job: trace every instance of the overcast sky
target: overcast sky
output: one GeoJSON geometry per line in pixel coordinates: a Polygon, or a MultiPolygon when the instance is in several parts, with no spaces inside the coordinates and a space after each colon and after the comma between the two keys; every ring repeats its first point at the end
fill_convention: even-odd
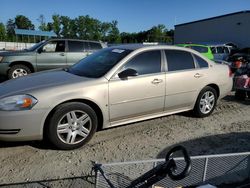
{"type": "Polygon", "coordinates": [[[38,24],[37,19],[41,13],[45,16],[47,22],[50,21],[53,14],[58,14],[68,16],[72,18],[78,17],[80,15],[89,15],[102,21],[107,21],[118,20],[118,26],[121,32],[136,32],[149,29],[155,25],[162,24],[166,25],[169,29],[174,28],[174,25],[197,20],[245,10],[250,10],[250,0],[173,0],[171,1],[167,0],[0,0],[0,22],[6,23],[9,18],[14,18],[18,13],[27,16],[37,26],[38,24]]]}

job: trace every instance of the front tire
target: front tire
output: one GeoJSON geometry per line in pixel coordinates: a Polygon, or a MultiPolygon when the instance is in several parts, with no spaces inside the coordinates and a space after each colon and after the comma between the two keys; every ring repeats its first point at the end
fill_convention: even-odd
{"type": "Polygon", "coordinates": [[[194,115],[201,118],[209,116],[214,110],[217,103],[217,97],[218,99],[217,93],[215,89],[209,86],[206,86],[200,93],[197,99],[195,106],[193,110],[194,115]]]}
{"type": "Polygon", "coordinates": [[[47,130],[47,135],[50,141],[55,147],[59,149],[66,150],[75,149],[81,147],[87,143],[93,136],[97,129],[98,122],[96,114],[94,110],[89,106],[85,104],[76,102],[67,103],[63,104],[56,108],[56,109],[50,120],[48,129],[47,130]]]}
{"type": "Polygon", "coordinates": [[[13,65],[8,72],[8,78],[10,79],[14,79],[20,77],[25,76],[31,73],[30,67],[29,69],[27,66],[20,64],[16,64],[18,65],[13,65]]]}

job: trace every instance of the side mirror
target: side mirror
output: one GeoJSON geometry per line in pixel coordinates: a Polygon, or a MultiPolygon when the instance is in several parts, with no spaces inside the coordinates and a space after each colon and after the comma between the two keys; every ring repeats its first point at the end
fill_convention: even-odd
{"type": "Polygon", "coordinates": [[[129,77],[131,77],[138,76],[138,72],[136,70],[129,68],[127,69],[126,69],[123,71],[119,73],[118,74],[119,78],[121,79],[125,79],[129,77]]]}
{"type": "Polygon", "coordinates": [[[39,52],[39,54],[43,52],[43,48],[42,47],[38,49],[37,52],[38,54],[39,52]]]}

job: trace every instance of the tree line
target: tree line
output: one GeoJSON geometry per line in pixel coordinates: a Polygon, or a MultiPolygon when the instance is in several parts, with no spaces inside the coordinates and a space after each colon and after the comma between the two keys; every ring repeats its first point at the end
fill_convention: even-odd
{"type": "MultiPolygon", "coordinates": [[[[118,28],[118,22],[114,20],[110,22],[103,22],[97,19],[93,18],[88,15],[84,16],[79,16],[73,19],[67,16],[57,15],[59,14],[53,14],[51,22],[46,22],[44,15],[40,15],[37,20],[39,23],[38,29],[42,31],[52,31],[56,33],[57,37],[78,39],[91,40],[99,40],[110,43],[130,43],[153,42],[172,43],[173,39],[174,31],[172,30],[168,30],[165,25],[160,24],[156,26],[154,26],[150,29],[145,31],[131,33],[125,32],[120,32],[118,28]]],[[[17,39],[15,34],[14,29],[25,29],[34,30],[35,26],[29,18],[23,15],[18,15],[13,19],[9,19],[6,24],[0,22],[0,41],[16,41],[17,39]]],[[[18,40],[27,41],[27,36],[19,36],[18,40]]]]}

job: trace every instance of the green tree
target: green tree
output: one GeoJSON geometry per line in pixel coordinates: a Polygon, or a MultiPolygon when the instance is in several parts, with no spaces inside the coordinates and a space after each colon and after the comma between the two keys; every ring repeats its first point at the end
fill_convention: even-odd
{"type": "Polygon", "coordinates": [[[149,32],[148,36],[149,42],[165,42],[166,34],[167,30],[165,26],[161,24],[158,25],[153,27],[149,30],[149,32]]]}
{"type": "Polygon", "coordinates": [[[0,41],[5,41],[6,39],[6,32],[5,25],[4,24],[0,22],[0,41]]]}
{"type": "Polygon", "coordinates": [[[48,21],[46,28],[47,26],[47,31],[52,31],[53,29],[53,23],[49,22],[48,21]]]}
{"type": "Polygon", "coordinates": [[[15,18],[15,22],[16,28],[21,29],[23,29],[34,30],[34,26],[29,18],[25,17],[27,16],[21,15],[17,15],[15,18]]]}
{"type": "Polygon", "coordinates": [[[71,19],[67,16],[61,16],[60,18],[60,22],[62,26],[62,28],[60,34],[62,36],[66,38],[67,36],[67,39],[70,35],[70,29],[71,31],[70,25],[71,19]]]}
{"type": "Polygon", "coordinates": [[[16,27],[13,19],[9,19],[7,22],[6,26],[7,40],[10,41],[14,41],[15,35],[15,31],[14,30],[16,27]]]}
{"type": "Polygon", "coordinates": [[[58,37],[60,37],[61,25],[60,17],[57,13],[57,15],[53,15],[52,18],[53,22],[52,23],[53,32],[54,31],[58,37]]]}
{"type": "Polygon", "coordinates": [[[110,30],[108,34],[108,42],[113,43],[120,43],[121,41],[120,33],[118,27],[117,28],[118,23],[117,21],[113,21],[109,24],[111,24],[110,30]]]}
{"type": "Polygon", "coordinates": [[[37,20],[40,24],[38,28],[39,30],[43,31],[47,31],[48,30],[45,18],[43,14],[41,14],[37,20]]]}

